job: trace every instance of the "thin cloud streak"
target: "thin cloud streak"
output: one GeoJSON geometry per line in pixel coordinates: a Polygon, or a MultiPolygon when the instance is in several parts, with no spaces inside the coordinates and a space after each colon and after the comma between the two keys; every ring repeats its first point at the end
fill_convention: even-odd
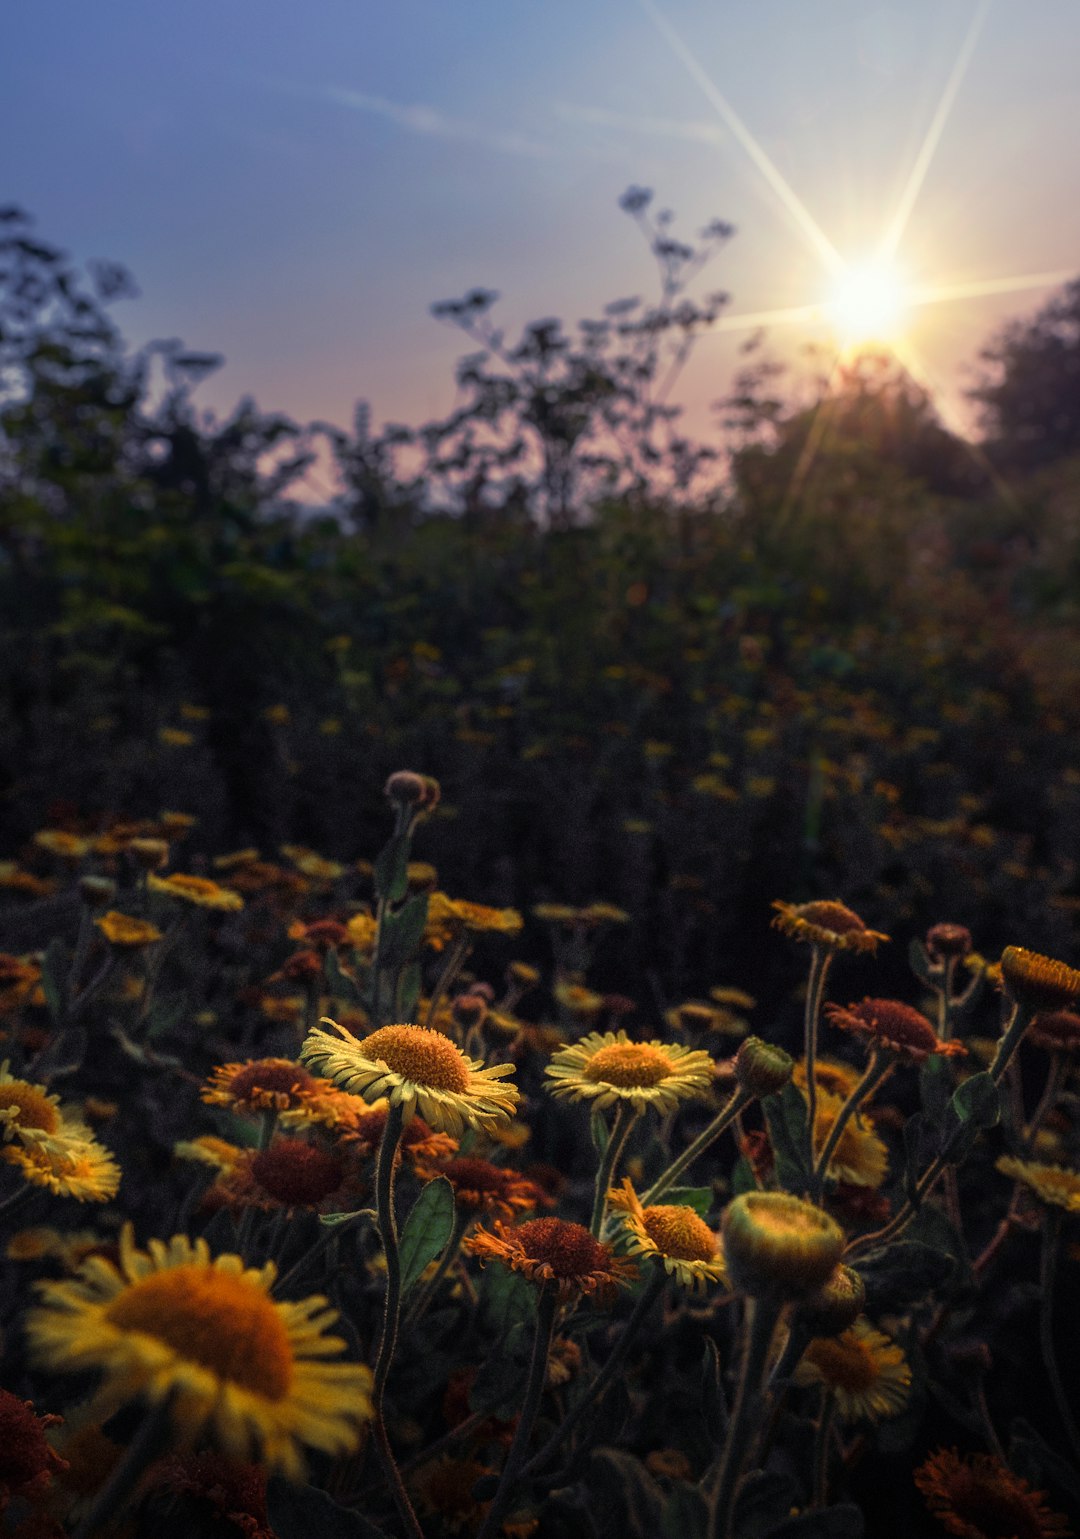
{"type": "Polygon", "coordinates": [[[490,130],[449,116],[440,109],[424,103],[399,103],[372,93],[327,85],[316,93],[322,99],[337,105],[379,117],[411,133],[440,139],[474,144],[503,153],[534,159],[546,159],[552,152],[549,146],[521,135],[490,130]]]}
{"type": "Polygon", "coordinates": [[[552,111],[561,121],[624,130],[696,142],[716,144],[724,141],[725,134],[715,123],[708,122],[626,114],[598,107],[580,106],[555,100],[552,104],[552,111]]]}

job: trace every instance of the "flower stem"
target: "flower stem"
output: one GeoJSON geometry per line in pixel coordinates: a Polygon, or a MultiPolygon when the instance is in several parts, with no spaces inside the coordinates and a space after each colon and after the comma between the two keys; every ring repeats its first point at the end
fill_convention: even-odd
{"type": "Polygon", "coordinates": [[[595,1180],[594,1199],[590,1229],[593,1236],[598,1239],[602,1233],[606,1212],[608,1191],[614,1178],[618,1163],[631,1129],[639,1114],[636,1108],[628,1101],[620,1101],[612,1126],[607,1145],[601,1158],[595,1180]]]}
{"type": "Polygon", "coordinates": [[[832,1440],[832,1432],[836,1409],[836,1396],[834,1391],[827,1390],[823,1385],[823,1390],[820,1411],[815,1430],[813,1457],[813,1507],[823,1508],[827,1501],[829,1454],[832,1440]]]}
{"type": "Polygon", "coordinates": [[[628,1320],[604,1364],[589,1386],[573,1405],[556,1431],[542,1448],[529,1462],[522,1473],[528,1475],[540,1470],[548,1463],[587,1410],[604,1394],[621,1366],[630,1348],[666,1284],[667,1275],[660,1263],[654,1268],[652,1276],[642,1291],[628,1320]]]}
{"type": "Polygon", "coordinates": [[[775,1301],[764,1299],[752,1299],[748,1301],[749,1326],[733,1413],[712,1498],[707,1539],[730,1539],[737,1491],[752,1434],[761,1421],[762,1381],[774,1332],[783,1306],[775,1301]]]}
{"type": "Polygon", "coordinates": [[[1034,1014],[1033,1009],[1028,1004],[1017,1003],[998,1045],[996,1054],[989,1071],[995,1083],[999,1084],[1034,1014]]]}
{"type": "Polygon", "coordinates": [[[155,1405],[143,1419],[134,1438],[75,1533],[74,1539],[93,1539],[127,1504],[144,1473],[164,1451],[171,1439],[171,1396],[166,1396],[155,1405]]]}
{"type": "Polygon", "coordinates": [[[1064,1079],[1064,1060],[1061,1054],[1055,1052],[1051,1058],[1050,1066],[1043,1092],[1029,1122],[1023,1132],[1022,1141],[1022,1155],[1025,1157],[1031,1153],[1040,1127],[1045,1117],[1056,1101],[1064,1079]]]}
{"type": "MultiPolygon", "coordinates": [[[[885,1054],[875,1051],[871,1055],[865,1072],[838,1113],[813,1170],[812,1183],[812,1201],[820,1202],[830,1161],[850,1120],[860,1105],[882,1081],[891,1070],[892,1060],[885,1054]]],[[[813,1144],[813,1128],[810,1138],[813,1144]]]]}
{"type": "Polygon", "coordinates": [[[545,1287],[540,1295],[532,1353],[524,1399],[516,1430],[494,1498],[476,1539],[491,1539],[499,1532],[503,1517],[516,1488],[540,1405],[546,1376],[547,1363],[557,1310],[557,1291],[545,1287]]]}
{"type": "Polygon", "coordinates": [[[383,1316],[373,1372],[374,1433],[377,1450],[401,1520],[411,1539],[423,1539],[423,1535],[396,1463],[385,1425],[384,1400],[386,1383],[397,1342],[401,1301],[401,1273],[399,1243],[394,1203],[394,1181],[396,1157],[403,1129],[403,1110],[400,1103],[389,1107],[378,1156],[376,1175],[376,1211],[386,1264],[386,1287],[383,1316]]]}
{"type": "Polygon", "coordinates": [[[1062,1210],[1049,1207],[1045,1214],[1040,1269],[1040,1344],[1045,1368],[1049,1379],[1061,1422],[1071,1444],[1074,1456],[1080,1459],[1080,1434],[1056,1360],[1053,1339],[1053,1290],[1062,1224],[1062,1210]]]}
{"type": "Polygon", "coordinates": [[[755,1098],[739,1088],[726,1105],[708,1125],[661,1175],[641,1198],[643,1206],[654,1204],[719,1136],[730,1125],[736,1120],[742,1111],[755,1098]]]}
{"type": "Polygon", "coordinates": [[[814,1140],[817,1094],[816,1070],[817,1043],[824,988],[833,953],[824,947],[813,945],[805,1005],[804,1026],[804,1048],[806,1081],[808,1146],[806,1168],[813,1171],[815,1161],[814,1140]]]}
{"type": "Polygon", "coordinates": [[[323,1232],[311,1247],[295,1261],[288,1271],[278,1278],[271,1290],[275,1295],[283,1292],[315,1260],[326,1251],[329,1247],[364,1220],[375,1216],[371,1209],[364,1209],[350,1215],[337,1224],[323,1226],[323,1232]]]}

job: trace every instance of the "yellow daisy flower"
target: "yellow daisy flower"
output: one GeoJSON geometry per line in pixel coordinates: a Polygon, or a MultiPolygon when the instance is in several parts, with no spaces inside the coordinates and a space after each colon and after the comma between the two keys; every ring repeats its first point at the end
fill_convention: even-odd
{"type": "Polygon", "coordinates": [[[865,1317],[860,1317],[853,1326],[838,1336],[814,1338],[807,1347],[794,1373],[794,1382],[803,1387],[821,1383],[835,1394],[838,1414],[843,1421],[877,1420],[897,1414],[903,1409],[908,1399],[912,1376],[902,1348],[890,1338],[870,1325],[865,1317]]]}
{"type": "Polygon", "coordinates": [[[244,902],[240,894],[209,879],[181,873],[161,877],[152,872],[147,877],[147,884],[149,889],[175,899],[201,907],[227,912],[237,911],[243,908],[244,902]]]}
{"type": "MultiPolygon", "coordinates": [[[[846,1099],[859,1083],[862,1077],[862,1071],[842,1061],[820,1056],[815,1059],[815,1078],[819,1090],[846,1099]]],[[[800,1059],[795,1062],[792,1077],[793,1082],[801,1091],[806,1092],[807,1078],[805,1061],[800,1059]]]]}
{"type": "Polygon", "coordinates": [[[713,1081],[715,1064],[707,1052],[657,1040],[633,1043],[622,1030],[616,1033],[590,1033],[554,1053],[545,1073],[552,1082],[547,1087],[556,1098],[590,1101],[597,1110],[628,1100],[639,1113],[651,1105],[664,1115],[676,1109],[681,1100],[705,1096],[713,1081]]]}
{"type": "Polygon", "coordinates": [[[110,1153],[87,1133],[85,1137],[44,1136],[28,1146],[8,1145],[0,1150],[0,1158],[16,1167],[29,1184],[44,1187],[59,1196],[70,1196],[79,1201],[105,1202],[115,1195],[120,1181],[120,1168],[110,1153]]]}
{"type": "Polygon", "coordinates": [[[160,941],[163,933],[151,922],[125,915],[115,910],[111,910],[93,922],[111,945],[126,948],[138,948],[160,941]]]}
{"type": "Polygon", "coordinates": [[[101,1257],[90,1258],[75,1279],[41,1284],[42,1305],[29,1314],[26,1330],[33,1355],[41,1365],[59,1372],[102,1371],[103,1380],[95,1400],[95,1413],[103,1418],[132,1401],[168,1401],[173,1427],[181,1444],[190,1445],[207,1432],[228,1455],[243,1459],[257,1454],[265,1464],[296,1480],[304,1477],[301,1444],[335,1456],[355,1449],[361,1424],[372,1416],[370,1369],[362,1364],[320,1361],[340,1353],[346,1343],[325,1333],[338,1316],[320,1295],[295,1302],[276,1302],[268,1296],[277,1268],[247,1269],[239,1255],[211,1256],[206,1241],[177,1235],[167,1242],[151,1239],[148,1253],[136,1249],[130,1224],[121,1236],[119,1267],[101,1257]]]}
{"type": "MultiPolygon", "coordinates": [[[[882,1186],[888,1174],[888,1152],[885,1143],[862,1116],[856,1113],[847,1122],[829,1162],[827,1174],[837,1181],[876,1190],[882,1186]]],[[[819,1089],[815,1112],[814,1143],[815,1154],[820,1154],[845,1103],[845,1099],[819,1089]]]]}
{"type": "Polygon", "coordinates": [[[512,1064],[485,1065],[466,1056],[449,1038],[437,1031],[411,1023],[389,1024],[359,1039],[334,1021],[323,1019],[340,1034],[337,1038],[317,1027],[307,1038],[300,1055],[344,1089],[372,1103],[385,1096],[392,1105],[402,1105],[406,1123],[418,1112],[433,1129],[459,1136],[466,1126],[485,1128],[510,1119],[518,1101],[517,1088],[500,1082],[515,1071],[512,1064]]]}
{"type": "Polygon", "coordinates": [[[816,900],[798,905],[776,899],[772,906],[778,912],[771,923],[791,938],[819,946],[829,951],[875,952],[879,943],[889,941],[888,935],[871,930],[855,912],[837,900],[816,900]]]}
{"type": "Polygon", "coordinates": [[[43,1135],[51,1136],[60,1134],[64,1126],[64,1116],[57,1096],[49,1092],[45,1086],[12,1076],[9,1072],[9,1059],[0,1064],[0,1136],[6,1141],[18,1136],[23,1142],[32,1143],[43,1135]]]}
{"type": "Polygon", "coordinates": [[[453,900],[441,891],[434,891],[429,896],[428,923],[434,926],[444,925],[476,933],[489,932],[513,935],[519,933],[523,927],[522,915],[512,908],[500,909],[464,900],[453,900]]]}
{"type": "Polygon", "coordinates": [[[1080,1173],[1069,1170],[1060,1166],[1020,1160],[1010,1156],[1001,1156],[996,1163],[996,1168],[1002,1173],[1027,1187],[1044,1204],[1059,1207],[1070,1212],[1080,1212],[1080,1173]]]}
{"type": "Polygon", "coordinates": [[[727,1275],[718,1236],[691,1206],[668,1204],[643,1207],[628,1177],[620,1187],[608,1193],[609,1206],[621,1215],[621,1223],[629,1252],[636,1257],[655,1257],[674,1280],[684,1287],[704,1291],[709,1283],[727,1283],[727,1275]]]}

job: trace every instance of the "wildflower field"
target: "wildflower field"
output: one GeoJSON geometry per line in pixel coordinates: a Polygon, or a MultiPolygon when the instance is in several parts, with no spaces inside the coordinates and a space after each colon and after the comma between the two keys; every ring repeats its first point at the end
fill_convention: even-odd
{"type": "Polygon", "coordinates": [[[1076,460],[1031,477],[1011,501],[990,485],[947,491],[841,430],[792,506],[779,452],[745,451],[739,493],[723,504],[623,488],[576,522],[533,518],[512,500],[427,506],[358,426],[348,509],[316,514],[284,502],[261,457],[292,429],[243,411],[218,430],[199,425],[181,379],[151,422],[134,366],[107,330],[89,343],[37,298],[17,337],[31,392],[2,412],[6,465],[0,677],[0,1205],[0,1524],[19,1539],[112,1537],[630,1539],[1066,1539],[1080,1509],[1077,1289],[1080,1278],[1080,948],[1080,635],[1074,603],[1076,460]]]}

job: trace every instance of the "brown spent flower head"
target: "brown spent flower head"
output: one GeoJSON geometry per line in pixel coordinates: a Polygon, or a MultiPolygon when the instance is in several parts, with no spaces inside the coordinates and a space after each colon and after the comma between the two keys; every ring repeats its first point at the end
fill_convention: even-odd
{"type": "Polygon", "coordinates": [[[422,1512],[439,1519],[440,1531],[473,1533],[478,1529],[491,1504],[490,1500],[478,1501],[473,1495],[474,1488],[482,1478],[494,1474],[493,1470],[476,1459],[444,1454],[425,1463],[411,1478],[411,1484],[422,1512]]]}
{"type": "Polygon", "coordinates": [[[723,1250],[733,1287],[754,1297],[796,1301],[818,1292],[830,1278],[840,1260],[844,1245],[843,1231],[827,1213],[809,1203],[783,1192],[742,1192],[726,1206],[722,1223],[723,1250]]]}
{"type": "Polygon", "coordinates": [[[933,1514],[956,1539],[1068,1539],[1072,1532],[1066,1517],[1047,1508],[1044,1492],[1033,1489],[1028,1482],[1017,1476],[995,1455],[977,1453],[961,1457],[956,1450],[938,1449],[914,1473],[914,1480],[933,1514]]]}
{"type": "Polygon", "coordinates": [[[286,1112],[310,1106],[320,1094],[333,1090],[330,1081],[317,1079],[303,1066],[283,1058],[264,1058],[224,1064],[215,1068],[201,1094],[203,1101],[241,1114],[255,1115],[264,1111],[286,1112]]]}
{"type": "Polygon", "coordinates": [[[871,930],[855,912],[837,900],[816,900],[798,905],[775,899],[772,906],[778,912],[771,923],[785,934],[798,941],[803,941],[829,951],[875,952],[880,942],[889,942],[889,935],[871,930]]]}
{"type": "Polygon", "coordinates": [[[250,1162],[250,1174],[260,1189],[278,1205],[288,1208],[315,1208],[340,1188],[345,1178],[345,1165],[339,1154],[295,1138],[277,1138],[266,1149],[253,1153],[250,1162]]]}
{"type": "Polygon", "coordinates": [[[432,1127],[457,1137],[466,1126],[486,1127],[510,1118],[519,1099],[516,1088],[501,1082],[515,1071],[512,1064],[485,1065],[466,1056],[448,1037],[433,1029],[410,1023],[392,1023],[357,1039],[342,1026],[328,1019],[324,1022],[339,1032],[337,1038],[318,1028],[308,1034],[301,1056],[322,1067],[339,1086],[371,1103],[384,1098],[403,1108],[405,1123],[419,1112],[432,1127]]]}
{"type": "Polygon", "coordinates": [[[825,1013],[831,1024],[863,1037],[870,1048],[883,1051],[906,1061],[920,1063],[933,1054],[946,1056],[963,1055],[967,1052],[962,1043],[941,1041],[928,1018],[913,1007],[900,1001],[867,997],[858,1004],[852,1003],[847,1008],[832,1003],[825,1007],[825,1013]]]}
{"type": "Polygon", "coordinates": [[[1080,971],[1062,962],[1017,946],[1007,946],[1002,954],[1000,964],[1004,986],[1015,1001],[1032,1009],[1048,1011],[1066,1009],[1080,1001],[1080,971]]]}
{"type": "Polygon", "coordinates": [[[967,957],[972,950],[973,943],[970,930],[961,925],[947,922],[932,925],[925,936],[925,949],[932,962],[939,965],[950,959],[967,957]]]}
{"type": "Polygon", "coordinates": [[[209,1531],[218,1532],[213,1519],[220,1517],[230,1523],[247,1539],[276,1539],[269,1521],[266,1490],[267,1482],[266,1470],[259,1464],[229,1458],[213,1450],[205,1450],[198,1453],[168,1455],[154,1466],[148,1482],[175,1494],[188,1496],[208,1505],[204,1509],[209,1531]]]}
{"type": "Polygon", "coordinates": [[[441,1165],[426,1167],[419,1172],[425,1180],[441,1175],[448,1179],[454,1191],[455,1203],[460,1213],[472,1217],[482,1214],[510,1221],[516,1214],[533,1209],[543,1201],[543,1194],[537,1185],[516,1172],[476,1156],[461,1156],[441,1165]]]}
{"type": "Polygon", "coordinates": [[[619,1285],[633,1279],[637,1271],[632,1262],[616,1256],[608,1245],[594,1238],[583,1225],[551,1217],[544,1217],[510,1228],[495,1219],[492,1233],[482,1228],[464,1242],[464,1248],[484,1261],[493,1259],[540,1287],[554,1284],[560,1303],[584,1296],[594,1296],[600,1304],[609,1301],[619,1285]]]}
{"type": "Polygon", "coordinates": [[[121,949],[141,948],[159,941],[163,938],[160,930],[150,922],[112,910],[93,922],[110,944],[121,949]]]}
{"type": "Polygon", "coordinates": [[[1070,1057],[1080,1056],[1080,1015],[1072,1010],[1041,1011],[1033,1020],[1027,1031],[1027,1041],[1047,1052],[1060,1054],[1070,1057]]]}
{"type": "Polygon", "coordinates": [[[244,906],[244,901],[240,894],[209,879],[182,873],[174,873],[165,877],[160,877],[151,871],[147,877],[147,889],[196,906],[224,912],[240,911],[244,906]]]}
{"type": "Polygon", "coordinates": [[[781,1048],[765,1042],[757,1036],[750,1036],[743,1041],[735,1058],[735,1078],[741,1090],[747,1094],[762,1098],[782,1090],[792,1077],[794,1066],[793,1058],[781,1048]]]}
{"type": "Polygon", "coordinates": [[[44,1494],[54,1473],[67,1469],[66,1462],[51,1447],[45,1437],[45,1430],[61,1423],[63,1418],[56,1415],[37,1416],[32,1401],[23,1401],[5,1389],[0,1388],[0,1518],[4,1514],[12,1497],[33,1503],[44,1494]]]}

